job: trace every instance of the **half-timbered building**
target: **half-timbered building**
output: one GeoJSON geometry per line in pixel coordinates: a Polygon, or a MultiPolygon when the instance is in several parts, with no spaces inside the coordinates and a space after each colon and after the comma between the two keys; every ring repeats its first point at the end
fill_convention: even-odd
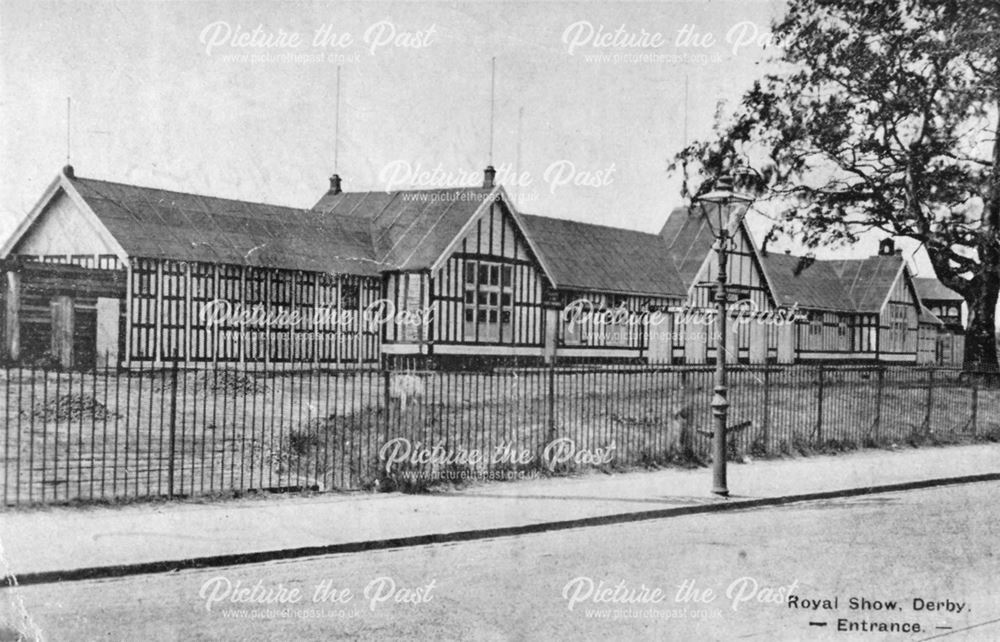
{"type": "Polygon", "coordinates": [[[963,311],[964,299],[961,295],[946,287],[937,279],[933,277],[915,277],[914,284],[922,302],[927,308],[932,313],[944,324],[961,329],[963,325],[963,311]]]}
{"type": "Polygon", "coordinates": [[[382,353],[404,364],[431,357],[447,362],[463,356],[529,360],[543,357],[546,327],[545,299],[552,286],[551,273],[531,238],[525,234],[523,221],[504,191],[488,177],[483,187],[386,192],[341,192],[338,183],[314,205],[313,212],[355,221],[370,229],[373,264],[381,275],[384,298],[380,309],[372,311],[371,319],[379,322],[382,353]]]}
{"type": "MultiPolygon", "coordinates": [[[[677,340],[671,361],[693,364],[714,362],[716,327],[714,312],[714,299],[718,269],[717,242],[701,208],[677,208],[671,213],[659,234],[663,247],[674,263],[684,287],[683,307],[673,315],[674,335],[677,340]]],[[[726,275],[730,306],[727,342],[728,360],[733,362],[760,363],[791,360],[791,356],[779,352],[781,335],[787,328],[774,315],[776,308],[772,291],[757,248],[745,223],[741,222],[729,241],[726,275]]]]}
{"type": "MultiPolygon", "coordinates": [[[[520,213],[488,167],[482,186],[384,192],[344,192],[335,174],[328,190],[310,210],[231,200],[78,177],[67,166],[1,249],[4,357],[24,361],[50,360],[65,366],[179,362],[184,364],[263,363],[302,367],[354,367],[377,363],[444,364],[614,361],[699,364],[715,361],[714,292],[717,268],[716,241],[700,208],[676,208],[657,234],[520,213]]],[[[890,249],[860,261],[819,261],[787,255],[762,255],[742,221],[731,237],[727,273],[731,304],[727,346],[730,362],[783,363],[821,360],[946,361],[958,353],[937,314],[923,307],[903,259],[890,249]]]]}
{"type": "Polygon", "coordinates": [[[98,318],[94,325],[117,334],[102,353],[69,351],[57,360],[64,365],[87,365],[92,361],[116,363],[262,363],[353,367],[391,358],[495,357],[538,360],[555,353],[552,341],[558,315],[551,276],[502,187],[493,185],[490,171],[482,187],[385,192],[343,193],[338,176],[331,179],[331,189],[309,211],[80,178],[67,166],[0,252],[5,276],[5,355],[21,361],[49,356],[58,336],[73,332],[74,315],[58,311],[89,305],[61,292],[60,306],[32,304],[21,282],[41,264],[73,266],[63,286],[71,291],[74,281],[108,272],[125,290],[108,290],[92,305],[98,318]]]}
{"type": "Polygon", "coordinates": [[[534,239],[551,272],[558,315],[553,341],[560,362],[600,359],[654,362],[671,362],[676,342],[673,333],[673,311],[684,302],[685,284],[658,235],[624,229],[540,216],[525,215],[523,219],[529,236],[534,239]]]}
{"type": "Polygon", "coordinates": [[[963,314],[964,298],[944,285],[934,277],[918,277],[913,280],[919,297],[929,313],[939,321],[936,325],[938,331],[934,346],[934,361],[938,363],[961,364],[964,357],[964,331],[963,314]]]}
{"type": "MultiPolygon", "coordinates": [[[[66,276],[63,307],[88,313],[90,304],[71,295],[76,282],[124,283],[124,288],[94,292],[95,331],[89,341],[96,344],[96,327],[108,336],[93,356],[99,363],[168,362],[201,363],[263,361],[288,364],[315,363],[354,364],[376,362],[380,357],[378,330],[364,325],[361,311],[382,295],[382,282],[371,253],[367,228],[354,219],[289,208],[195,195],[77,177],[69,166],[49,186],[39,202],[0,251],[5,273],[5,353],[11,359],[30,360],[50,354],[59,335],[80,333],[73,325],[80,314],[57,314],[55,303],[44,324],[53,339],[25,333],[31,322],[25,311],[37,264],[74,266],[78,270],[66,276]]],[[[64,365],[89,365],[90,353],[78,351],[57,358],[64,365]]]]}
{"type": "Polygon", "coordinates": [[[799,312],[792,341],[796,361],[874,361],[901,363],[955,363],[953,355],[936,355],[934,347],[945,328],[938,318],[923,306],[906,263],[890,241],[883,241],[878,255],[861,259],[823,260],[786,254],[766,255],[764,264],[773,285],[776,299],[781,307],[796,307],[799,312]]]}

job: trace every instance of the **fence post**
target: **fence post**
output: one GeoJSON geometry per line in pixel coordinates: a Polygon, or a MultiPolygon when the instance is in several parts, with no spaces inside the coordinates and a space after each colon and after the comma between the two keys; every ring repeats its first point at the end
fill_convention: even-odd
{"type": "Polygon", "coordinates": [[[175,464],[176,420],[177,395],[178,361],[175,356],[171,369],[171,385],[170,383],[171,394],[169,424],[169,449],[168,472],[168,497],[174,497],[175,464]]]}
{"type": "Polygon", "coordinates": [[[387,441],[391,424],[391,376],[389,368],[383,363],[383,404],[385,417],[384,422],[385,436],[387,441]]]}
{"type": "Polygon", "coordinates": [[[870,432],[874,444],[878,444],[879,432],[881,421],[883,397],[885,378],[885,369],[881,365],[877,365],[877,379],[876,398],[875,417],[870,432]]]}
{"type": "Polygon", "coordinates": [[[555,398],[555,365],[550,365],[548,369],[548,423],[549,439],[550,443],[555,440],[556,436],[555,398]]]}
{"type": "Polygon", "coordinates": [[[971,433],[974,438],[977,434],[978,410],[978,379],[973,372],[972,378],[972,391],[971,414],[970,422],[971,426],[971,433]]]}
{"type": "Polygon", "coordinates": [[[925,434],[929,434],[931,431],[931,419],[933,404],[933,388],[934,374],[933,369],[928,368],[927,373],[927,397],[925,414],[923,427],[925,434]]]}
{"type": "Polygon", "coordinates": [[[763,396],[763,424],[762,429],[765,455],[770,454],[769,434],[770,424],[770,368],[765,366],[763,374],[763,383],[764,387],[763,396]]]}
{"type": "Polygon", "coordinates": [[[815,431],[816,437],[816,445],[822,444],[822,422],[824,402],[824,366],[820,363],[818,370],[818,404],[817,419],[815,431]]]}

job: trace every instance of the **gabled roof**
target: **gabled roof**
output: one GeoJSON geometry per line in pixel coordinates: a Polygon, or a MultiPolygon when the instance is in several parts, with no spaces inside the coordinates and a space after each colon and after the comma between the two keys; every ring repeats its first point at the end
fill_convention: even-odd
{"type": "MultiPolygon", "coordinates": [[[[687,289],[694,288],[699,274],[707,261],[712,259],[712,250],[716,243],[715,236],[700,208],[678,207],[672,211],[659,233],[660,238],[667,248],[667,252],[687,289]]],[[[744,234],[756,260],[756,264],[760,270],[760,276],[769,296],[773,294],[774,286],[761,254],[748,230],[744,217],[736,218],[737,224],[729,229],[730,237],[740,233],[744,234]]]]}
{"type": "Polygon", "coordinates": [[[876,312],[880,311],[900,272],[906,267],[902,256],[897,254],[879,255],[859,259],[835,261],[834,263],[845,284],[858,312],[876,312]]]}
{"type": "Polygon", "coordinates": [[[495,196],[497,188],[471,188],[462,188],[384,192],[326,193],[314,207],[313,211],[348,219],[366,224],[371,231],[372,250],[378,262],[389,269],[408,270],[429,269],[466,225],[479,211],[481,207],[495,196]]]}
{"type": "Polygon", "coordinates": [[[65,168],[63,172],[57,175],[49,184],[40,198],[28,213],[26,217],[20,221],[12,234],[5,239],[0,249],[0,259],[7,259],[28,233],[32,230],[39,219],[57,199],[64,195],[72,201],[82,214],[83,220],[79,223],[90,228],[120,260],[126,261],[128,257],[127,253],[90,208],[70,181],[65,168]]]}
{"type": "Polygon", "coordinates": [[[211,197],[88,179],[77,178],[72,181],[88,204],[131,256],[214,262],[338,273],[376,274],[378,266],[372,253],[370,232],[364,223],[348,217],[324,216],[312,211],[272,205],[211,197]]]}
{"type": "Polygon", "coordinates": [[[692,216],[687,207],[678,207],[671,212],[659,234],[684,285],[685,289],[693,283],[715,241],[715,237],[704,216],[692,216]]]}
{"type": "Polygon", "coordinates": [[[656,235],[624,229],[534,215],[522,214],[521,218],[528,234],[551,270],[556,286],[561,288],[670,297],[684,297],[688,285],[676,270],[661,239],[656,235]]]}
{"type": "Polygon", "coordinates": [[[923,301],[934,300],[945,300],[959,302],[964,302],[964,297],[949,288],[933,277],[915,277],[913,281],[918,294],[923,301]]]}
{"type": "MultiPolygon", "coordinates": [[[[70,176],[63,174],[58,180],[59,186],[93,215],[129,256],[187,261],[219,262],[241,265],[339,273],[377,274],[367,225],[352,218],[322,215],[311,211],[70,176]]],[[[35,221],[28,219],[13,242],[27,231],[35,221]]]]}
{"type": "MultiPolygon", "coordinates": [[[[327,194],[310,210],[207,196],[73,176],[65,170],[48,187],[42,198],[1,249],[0,257],[11,253],[54,199],[64,191],[123,261],[130,257],[218,263],[336,273],[375,275],[388,270],[430,270],[490,203],[501,202],[519,226],[524,226],[502,187],[488,188],[475,187],[446,189],[327,194]]],[[[530,251],[538,255],[531,239],[527,239],[530,251]]],[[[536,257],[548,277],[544,258],[536,257]]]]}
{"type": "Polygon", "coordinates": [[[852,310],[856,307],[849,292],[833,263],[829,261],[818,261],[806,258],[784,254],[766,254],[762,258],[774,285],[776,299],[780,306],[790,307],[794,305],[805,308],[834,311],[839,310],[852,310]]]}
{"type": "MultiPolygon", "coordinates": [[[[76,177],[60,174],[2,252],[9,253],[59,192],[65,191],[124,259],[129,256],[368,275],[394,270],[435,270],[491,203],[500,203],[515,221],[546,277],[559,288],[666,297],[685,297],[711,253],[714,237],[704,217],[680,208],[674,210],[658,234],[518,213],[502,188],[468,187],[445,189],[325,194],[311,211],[76,177]]],[[[803,262],[799,257],[776,255],[764,257],[754,248],[766,283],[779,304],[831,310],[878,312],[904,266],[900,256],[878,256],[860,260],[803,262]]]]}
{"type": "Polygon", "coordinates": [[[775,289],[775,296],[780,304],[789,307],[796,304],[800,307],[820,310],[876,313],[880,311],[900,272],[905,266],[902,257],[898,255],[884,255],[848,260],[821,260],[784,254],[768,254],[762,258],[775,289]]]}

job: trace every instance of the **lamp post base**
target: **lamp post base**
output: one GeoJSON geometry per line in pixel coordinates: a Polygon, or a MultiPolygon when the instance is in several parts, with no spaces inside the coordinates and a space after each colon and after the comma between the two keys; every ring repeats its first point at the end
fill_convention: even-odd
{"type": "Polygon", "coordinates": [[[713,452],[712,457],[713,478],[712,493],[727,498],[729,494],[727,479],[726,459],[727,455],[727,423],[728,409],[727,390],[725,386],[721,384],[716,386],[715,393],[711,405],[714,418],[713,452]]]}

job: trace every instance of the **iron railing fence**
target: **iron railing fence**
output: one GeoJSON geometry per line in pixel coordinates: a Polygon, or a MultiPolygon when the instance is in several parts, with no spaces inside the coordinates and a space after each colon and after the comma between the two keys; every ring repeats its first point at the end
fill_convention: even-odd
{"type": "MultiPolygon", "coordinates": [[[[61,371],[8,366],[0,370],[3,506],[207,495],[265,490],[403,488],[467,478],[501,479],[571,471],[592,466],[622,468],[707,460],[710,451],[712,368],[703,366],[542,368],[478,372],[371,370],[281,370],[249,365],[239,367],[61,371]]],[[[909,366],[795,366],[734,366],[730,373],[730,454],[734,458],[1000,437],[1000,387],[995,376],[909,366]]]]}

